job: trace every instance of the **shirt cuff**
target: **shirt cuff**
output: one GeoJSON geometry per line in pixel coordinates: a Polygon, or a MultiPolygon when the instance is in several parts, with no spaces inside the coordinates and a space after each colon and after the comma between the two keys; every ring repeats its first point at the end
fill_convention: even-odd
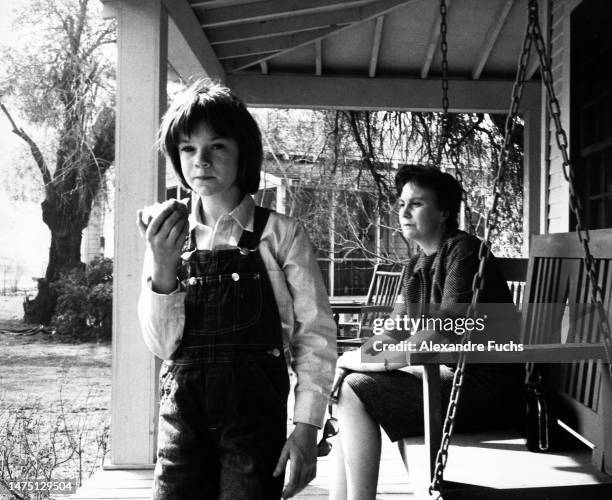
{"type": "Polygon", "coordinates": [[[179,281],[178,277],[176,278],[177,284],[176,288],[172,291],[170,292],[165,294],[159,293],[153,290],[152,282],[152,278],[148,277],[146,281],[148,287],[151,292],[156,295],[174,295],[181,291],[180,281],[179,281]]]}
{"type": "Polygon", "coordinates": [[[180,286],[168,294],[157,293],[151,289],[151,277],[147,281],[147,286],[143,287],[142,297],[144,310],[150,316],[162,319],[177,315],[177,308],[182,314],[184,310],[184,296],[185,292],[181,291],[180,286]]]}
{"type": "Polygon", "coordinates": [[[295,401],[293,421],[295,423],[304,423],[312,425],[318,428],[322,428],[323,423],[327,406],[329,403],[329,398],[322,394],[310,391],[298,391],[295,395],[295,401]]]}

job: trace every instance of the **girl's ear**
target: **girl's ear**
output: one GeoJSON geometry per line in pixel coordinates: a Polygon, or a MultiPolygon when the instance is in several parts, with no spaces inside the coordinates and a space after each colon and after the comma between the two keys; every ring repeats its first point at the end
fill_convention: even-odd
{"type": "Polygon", "coordinates": [[[450,212],[448,211],[442,211],[440,215],[440,224],[446,223],[450,215],[450,212]]]}

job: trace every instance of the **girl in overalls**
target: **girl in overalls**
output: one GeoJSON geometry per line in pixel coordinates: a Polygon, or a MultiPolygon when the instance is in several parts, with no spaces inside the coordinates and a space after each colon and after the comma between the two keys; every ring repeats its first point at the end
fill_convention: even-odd
{"type": "Polygon", "coordinates": [[[318,265],[303,226],[295,220],[255,205],[250,195],[258,191],[263,152],[259,128],[242,102],[227,88],[209,81],[198,81],[174,100],[163,120],[160,133],[161,146],[182,184],[196,194],[190,217],[176,200],[163,203],[160,212],[146,221],[139,212],[138,225],[147,242],[143,288],[139,302],[139,314],[146,344],[153,353],[164,360],[160,375],[160,412],[153,495],[155,499],[252,499],[269,500],[293,496],[311,481],[316,471],[316,434],[322,423],[335,368],[336,352],[336,329],[318,265]],[[292,434],[287,438],[288,358],[297,377],[292,434]],[[283,490],[284,469],[290,461],[289,481],[283,490]]]}

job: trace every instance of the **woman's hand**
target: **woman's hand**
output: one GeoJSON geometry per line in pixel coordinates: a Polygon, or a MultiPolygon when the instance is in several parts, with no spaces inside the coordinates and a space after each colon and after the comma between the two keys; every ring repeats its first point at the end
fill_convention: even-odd
{"type": "Polygon", "coordinates": [[[279,460],[273,473],[274,477],[280,477],[284,472],[288,461],[290,462],[289,481],[284,487],[282,494],[282,498],[289,498],[297,494],[303,489],[313,480],[316,475],[317,445],[316,441],[317,435],[317,428],[311,425],[303,423],[297,423],[294,430],[287,440],[281,452],[279,460]]]}
{"type": "Polygon", "coordinates": [[[406,360],[405,353],[399,352],[385,352],[373,355],[367,354],[363,354],[362,347],[360,349],[346,352],[338,358],[337,367],[338,368],[361,372],[376,372],[389,371],[401,368],[408,365],[406,360]]]}
{"type": "Polygon", "coordinates": [[[176,269],[180,256],[181,251],[188,229],[188,210],[184,204],[176,200],[169,200],[159,205],[159,213],[147,217],[145,222],[142,209],[137,212],[137,224],[141,235],[145,238],[153,256],[152,278],[152,288],[159,293],[168,293],[176,289],[176,269]]]}

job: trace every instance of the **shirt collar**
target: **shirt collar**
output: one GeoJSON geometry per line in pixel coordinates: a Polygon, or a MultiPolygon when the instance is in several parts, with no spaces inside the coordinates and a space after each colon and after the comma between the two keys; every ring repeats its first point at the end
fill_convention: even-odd
{"type": "MultiPolygon", "coordinates": [[[[241,202],[230,212],[226,215],[232,218],[242,229],[252,232],[254,223],[254,213],[255,203],[251,196],[247,194],[243,198],[241,202]]],[[[190,231],[199,226],[204,226],[201,216],[203,212],[201,198],[198,197],[193,210],[189,217],[189,229],[190,231]]]]}

